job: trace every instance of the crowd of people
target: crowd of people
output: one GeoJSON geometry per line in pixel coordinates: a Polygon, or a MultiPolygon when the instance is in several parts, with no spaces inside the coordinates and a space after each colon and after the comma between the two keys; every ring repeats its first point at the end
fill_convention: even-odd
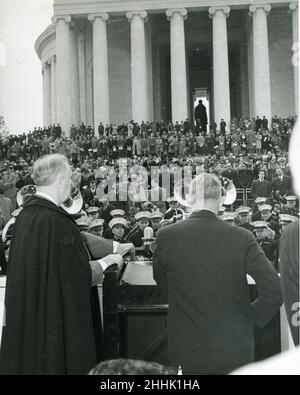
{"type": "Polygon", "coordinates": [[[87,214],[87,218],[82,218],[78,221],[85,229],[121,241],[132,241],[136,247],[141,247],[144,229],[149,225],[153,226],[156,234],[159,227],[185,217],[184,209],[174,198],[176,183],[185,177],[187,168],[189,176],[193,177],[200,172],[208,172],[230,179],[236,187],[248,192],[247,199],[242,199],[226,209],[225,219],[256,232],[261,243],[266,246],[268,257],[276,264],[280,224],[291,221],[298,216],[298,199],[294,197],[287,152],[289,140],[297,117],[291,117],[284,119],[275,116],[270,127],[266,118],[240,119],[233,119],[228,129],[223,119],[219,126],[213,121],[207,132],[205,123],[198,121],[194,126],[187,120],[181,123],[150,122],[138,124],[133,122],[116,126],[99,124],[96,132],[92,127],[81,124],[79,128],[72,125],[69,138],[64,135],[59,124],[53,125],[47,128],[36,128],[26,134],[6,136],[0,140],[0,230],[8,222],[17,207],[16,197],[19,190],[26,185],[34,184],[31,175],[33,162],[43,154],[58,153],[65,155],[71,164],[73,185],[79,189],[83,197],[83,209],[87,214]],[[252,223],[262,220],[257,202],[261,199],[270,209],[263,225],[270,223],[266,231],[262,232],[252,223]],[[135,185],[134,196],[129,198],[129,185],[135,185]],[[120,176],[125,167],[127,171],[125,179],[120,176]],[[124,190],[126,199],[119,198],[124,190]],[[164,179],[169,181],[166,189],[164,179]],[[238,212],[243,205],[244,212],[238,212]],[[140,168],[144,168],[146,172],[140,172],[140,168]],[[139,219],[140,212],[145,214],[139,219]],[[235,210],[234,219],[231,213],[235,210]],[[116,219],[113,214],[117,210],[116,219]]]}
{"type": "MultiPolygon", "coordinates": [[[[153,262],[153,275],[158,287],[168,298],[168,339],[170,364],[175,367],[182,367],[185,374],[226,374],[245,364],[254,362],[254,324],[262,329],[279,310],[282,301],[278,271],[279,242],[286,225],[298,220],[298,198],[295,194],[287,154],[290,139],[296,118],[280,119],[275,117],[269,127],[266,117],[252,119],[233,119],[228,129],[223,119],[218,127],[213,121],[208,131],[203,117],[194,127],[188,120],[174,125],[161,122],[110,126],[99,125],[97,132],[83,124],[78,128],[72,125],[69,138],[64,135],[59,124],[18,136],[7,136],[1,141],[0,186],[0,224],[3,231],[11,217],[17,217],[13,241],[9,248],[9,264],[13,263],[13,270],[9,270],[5,301],[7,324],[3,330],[0,364],[1,372],[25,374],[85,374],[101,360],[101,322],[97,285],[103,283],[105,269],[114,264],[122,265],[125,254],[144,249],[144,241],[156,239],[156,247],[149,253],[153,262]],[[78,226],[62,208],[74,187],[80,191],[82,198],[81,210],[73,218],[78,226]],[[250,306],[246,273],[253,277],[259,291],[258,299],[250,306]],[[29,185],[36,185],[36,192],[23,200],[23,208],[18,208],[18,192],[29,185]],[[225,205],[226,197],[238,189],[242,190],[243,198],[225,205]],[[95,253],[92,248],[93,236],[97,236],[97,249],[101,248],[101,254],[95,253]],[[44,317],[55,324],[44,326],[44,317]],[[21,313],[27,325],[19,325],[21,313]],[[206,303],[190,303],[191,298],[206,303]],[[219,248],[214,248],[217,237],[219,248]],[[218,317],[218,326],[212,312],[218,317]],[[87,337],[83,343],[82,332],[87,337]],[[24,353],[23,344],[29,349],[24,353]]],[[[7,244],[1,244],[1,263],[4,254],[7,244]]]]}

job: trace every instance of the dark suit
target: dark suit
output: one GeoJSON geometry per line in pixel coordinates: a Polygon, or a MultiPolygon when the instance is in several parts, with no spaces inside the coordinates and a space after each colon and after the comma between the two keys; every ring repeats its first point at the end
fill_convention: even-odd
{"type": "Polygon", "coordinates": [[[258,178],[257,180],[254,180],[251,185],[251,193],[253,198],[255,199],[258,197],[271,197],[271,184],[269,181],[265,180],[261,182],[258,178]]]}
{"type": "Polygon", "coordinates": [[[116,207],[110,204],[105,208],[103,207],[100,208],[99,218],[104,220],[105,223],[107,226],[112,218],[111,214],[110,214],[112,210],[116,209],[116,207]]]}
{"type": "Polygon", "coordinates": [[[293,193],[291,177],[284,175],[283,174],[282,181],[281,181],[279,177],[274,178],[272,184],[272,191],[279,191],[280,196],[288,195],[293,193]]]}
{"type": "Polygon", "coordinates": [[[87,190],[82,193],[84,200],[84,202],[90,206],[94,206],[98,204],[99,203],[98,200],[96,193],[96,189],[95,191],[92,191],[89,187],[87,190]]]}
{"type": "Polygon", "coordinates": [[[186,220],[164,228],[157,235],[157,247],[154,254],[153,265],[154,278],[162,292],[167,296],[169,305],[168,314],[168,342],[170,362],[172,366],[182,366],[184,373],[198,374],[227,373],[242,365],[253,361],[254,353],[254,331],[255,323],[260,327],[264,327],[278,311],[281,305],[281,295],[279,278],[274,269],[257,243],[252,233],[219,220],[212,212],[204,210],[200,212],[195,212],[186,220]],[[247,272],[253,277],[258,287],[259,297],[251,306],[249,299],[249,292],[246,276],[247,272]]]}

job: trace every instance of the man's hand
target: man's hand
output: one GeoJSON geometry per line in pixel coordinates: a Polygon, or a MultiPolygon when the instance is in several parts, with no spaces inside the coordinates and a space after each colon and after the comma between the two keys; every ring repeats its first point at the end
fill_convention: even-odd
{"type": "Polygon", "coordinates": [[[119,254],[123,257],[128,254],[130,253],[131,254],[134,256],[135,252],[135,248],[133,244],[131,243],[128,243],[124,244],[119,244],[117,250],[117,254],[119,254]]]}
{"type": "Polygon", "coordinates": [[[119,266],[121,266],[123,262],[123,259],[121,255],[119,254],[110,254],[103,258],[102,259],[107,266],[108,267],[112,265],[117,264],[119,266]]]}

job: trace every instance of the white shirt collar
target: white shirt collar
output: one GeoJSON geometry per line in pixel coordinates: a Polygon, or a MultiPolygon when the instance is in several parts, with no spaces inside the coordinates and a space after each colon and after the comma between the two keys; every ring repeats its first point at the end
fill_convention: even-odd
{"type": "Polygon", "coordinates": [[[47,194],[40,191],[36,191],[36,194],[34,194],[40,197],[44,198],[50,201],[56,205],[57,206],[59,206],[57,202],[51,197],[47,194]]]}

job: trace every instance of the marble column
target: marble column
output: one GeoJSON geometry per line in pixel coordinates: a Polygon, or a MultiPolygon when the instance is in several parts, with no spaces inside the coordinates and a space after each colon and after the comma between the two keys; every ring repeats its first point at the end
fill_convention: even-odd
{"type": "Polygon", "coordinates": [[[78,29],[74,25],[70,31],[71,37],[70,59],[71,63],[71,97],[72,119],[72,124],[78,127],[80,123],[80,102],[79,79],[79,73],[78,50],[78,29]]]}
{"type": "Polygon", "coordinates": [[[229,64],[228,57],[228,46],[227,25],[227,21],[230,11],[230,6],[209,7],[209,15],[212,20],[213,29],[213,90],[214,112],[214,119],[219,129],[221,120],[222,118],[226,123],[226,129],[230,130],[231,119],[230,98],[229,64]]]}
{"type": "Polygon", "coordinates": [[[94,93],[94,127],[96,131],[100,121],[105,125],[110,123],[110,114],[109,91],[108,57],[107,32],[107,21],[110,16],[106,13],[102,13],[98,14],[90,14],[87,19],[93,23],[93,71],[94,93]]]}
{"type": "Polygon", "coordinates": [[[146,24],[146,54],[147,76],[147,81],[148,103],[148,121],[153,121],[154,119],[153,86],[153,56],[152,35],[153,33],[151,28],[149,24],[146,24]]]}
{"type": "Polygon", "coordinates": [[[254,109],[255,117],[258,116],[262,117],[265,116],[271,122],[272,113],[271,110],[271,98],[270,75],[269,52],[267,16],[271,9],[270,4],[262,4],[258,5],[251,5],[249,8],[250,13],[253,17],[253,71],[254,93],[254,109]]]}
{"type": "Polygon", "coordinates": [[[293,54],[292,62],[294,69],[294,81],[295,103],[295,109],[297,116],[299,113],[299,58],[299,26],[298,3],[296,2],[292,2],[289,6],[289,10],[291,11],[292,15],[293,38],[293,44],[292,49],[294,53],[293,54]]]}
{"type": "Polygon", "coordinates": [[[55,124],[57,121],[57,88],[56,69],[56,56],[54,56],[50,59],[51,69],[51,124],[55,124]]]}
{"type": "Polygon", "coordinates": [[[187,9],[169,9],[165,12],[170,22],[170,38],[171,60],[171,83],[172,119],[173,125],[177,122],[185,121],[188,116],[187,82],[186,69],[186,60],[185,37],[184,22],[187,17],[187,9]]]}
{"type": "Polygon", "coordinates": [[[47,61],[43,65],[43,118],[44,126],[48,127],[51,123],[51,68],[47,61]]]}
{"type": "Polygon", "coordinates": [[[72,90],[71,85],[71,36],[70,29],[71,15],[65,16],[56,16],[52,19],[56,24],[56,54],[57,88],[57,122],[61,124],[62,131],[66,136],[70,136],[70,128],[72,124],[72,118],[71,95],[72,90]]]}
{"type": "Polygon", "coordinates": [[[147,11],[137,11],[135,12],[127,12],[126,16],[131,23],[131,79],[132,101],[132,117],[134,121],[140,123],[143,121],[148,121],[148,100],[147,77],[146,50],[145,21],[147,15],[147,11]]]}
{"type": "Polygon", "coordinates": [[[80,32],[78,36],[78,51],[79,73],[79,94],[80,100],[79,98],[80,104],[80,123],[82,123],[82,121],[85,125],[87,121],[86,116],[86,79],[85,58],[85,36],[83,32],[80,32]]]}
{"type": "Polygon", "coordinates": [[[86,118],[87,126],[93,125],[94,121],[94,117],[93,94],[93,35],[92,31],[91,26],[86,26],[85,33],[85,74],[86,96],[86,118]]]}

